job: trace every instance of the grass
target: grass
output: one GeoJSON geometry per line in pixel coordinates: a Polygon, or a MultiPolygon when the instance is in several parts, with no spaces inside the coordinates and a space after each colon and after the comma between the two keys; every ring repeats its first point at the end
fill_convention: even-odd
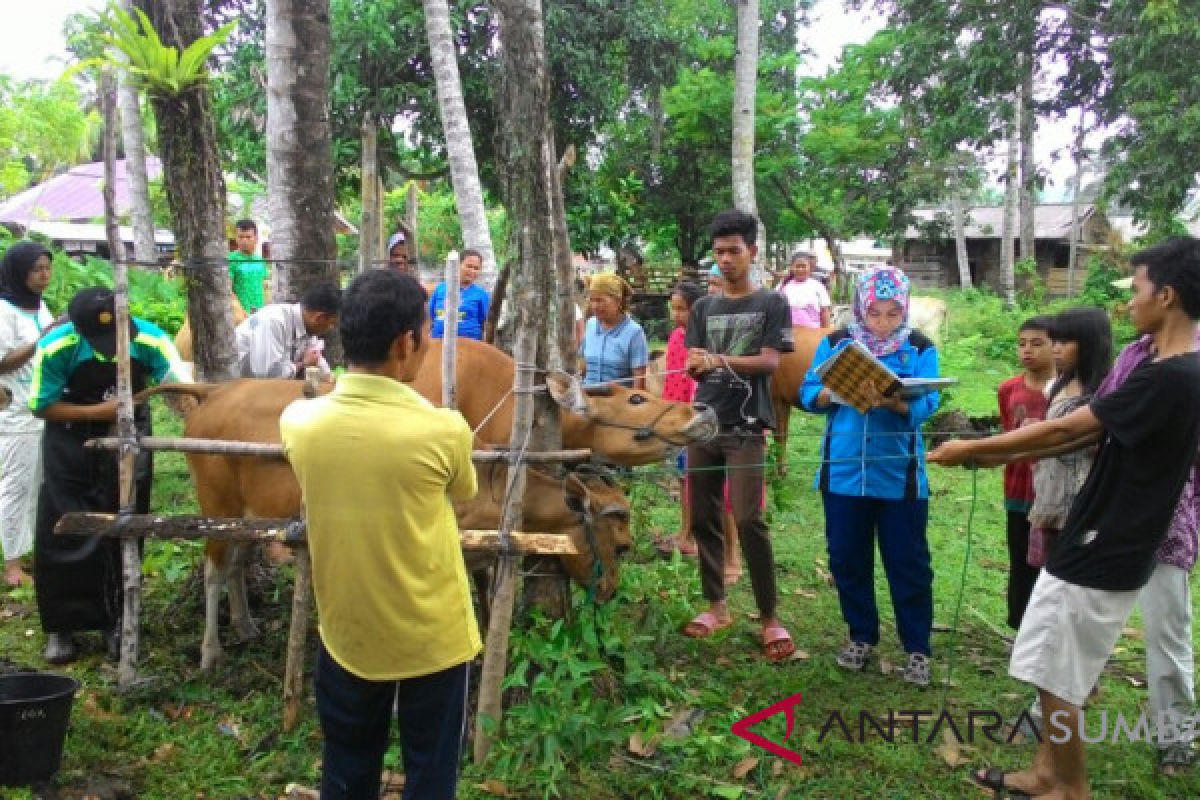
{"type": "MultiPolygon", "coordinates": [[[[694,562],[656,558],[651,541],[678,525],[678,505],[666,476],[643,469],[633,479],[635,550],[623,567],[619,598],[602,608],[586,607],[577,589],[573,619],[555,622],[534,615],[513,633],[508,708],[498,744],[485,766],[466,766],[459,796],[541,798],[983,798],[967,781],[971,766],[1021,766],[1033,756],[1030,744],[993,744],[977,732],[974,743],[950,749],[938,735],[930,742],[931,717],[921,725],[919,741],[900,736],[891,744],[872,734],[863,745],[820,730],[835,709],[855,728],[859,712],[948,711],[960,723],[970,709],[996,710],[1010,720],[1032,700],[1030,689],[1008,678],[1003,625],[1006,566],[1000,473],[932,469],[929,537],[935,565],[935,687],[919,691],[875,666],[863,675],[846,675],[832,663],[845,634],[835,592],[829,584],[819,497],[812,489],[818,421],[795,412],[789,446],[790,477],[773,485],[770,521],[777,552],[781,608],[803,657],[775,667],[761,659],[747,578],[730,595],[736,624],[708,641],[691,641],[676,632],[702,602],[694,562]],[[732,735],[734,721],[798,692],[802,694],[788,746],[801,753],[804,763],[797,767],[732,735]]],[[[260,582],[255,614],[270,623],[266,634],[252,645],[228,651],[226,662],[211,676],[197,672],[201,611],[195,547],[148,543],[143,673],[151,683],[128,696],[115,692],[115,674],[95,652],[67,670],[83,682],[59,782],[63,797],[79,798],[107,782],[128,787],[138,798],[275,798],[289,782],[316,785],[321,742],[311,704],[295,734],[279,735],[280,683],[290,590],[287,574],[260,582]]],[[[1012,371],[1006,351],[987,338],[1012,322],[989,297],[954,301],[942,372],[962,379],[950,400],[973,415],[993,414],[995,385],[1012,371]]],[[[1098,800],[1198,797],[1200,778],[1157,778],[1152,748],[1144,744],[1090,745],[1091,786],[1098,800]]],[[[1102,679],[1098,709],[1135,716],[1146,703],[1140,621],[1135,617],[1102,679]]],[[[17,591],[3,600],[0,650],[10,662],[37,668],[41,643],[31,594],[17,591]]],[[[166,455],[157,461],[154,507],[180,513],[195,509],[182,457],[166,455]]],[[[878,653],[890,666],[903,664],[881,568],[876,574],[884,635],[878,653]]],[[[771,718],[755,729],[777,742],[783,739],[782,718],[771,718]]],[[[19,789],[2,797],[28,798],[19,789]]]]}

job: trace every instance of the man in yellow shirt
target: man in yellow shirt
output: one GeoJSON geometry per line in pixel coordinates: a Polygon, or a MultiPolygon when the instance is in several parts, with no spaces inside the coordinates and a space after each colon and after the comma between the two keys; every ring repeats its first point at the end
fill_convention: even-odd
{"type": "Polygon", "coordinates": [[[455,793],[464,730],[469,663],[481,649],[452,501],[470,499],[476,491],[471,429],[457,411],[436,408],[405,384],[414,379],[428,350],[430,338],[425,293],[413,277],[379,269],[361,274],[345,292],[339,326],[349,370],[329,395],[295,402],[285,410],[280,423],[283,445],[303,491],[320,634],[315,683],[316,702],[324,737],[322,800],[377,799],[393,709],[398,717],[406,781],[404,799],[451,800],[455,793]]]}

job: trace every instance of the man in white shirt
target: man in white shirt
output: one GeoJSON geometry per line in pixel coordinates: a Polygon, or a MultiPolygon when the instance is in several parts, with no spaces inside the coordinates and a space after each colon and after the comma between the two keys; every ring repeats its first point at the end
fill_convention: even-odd
{"type": "Polygon", "coordinates": [[[266,378],[285,378],[302,377],[306,367],[317,366],[325,379],[331,375],[330,367],[322,355],[324,343],[319,337],[332,329],[337,323],[341,297],[341,290],[332,284],[316,284],[305,292],[299,303],[267,305],[249,317],[236,328],[236,342],[238,354],[238,370],[241,377],[266,378]]]}

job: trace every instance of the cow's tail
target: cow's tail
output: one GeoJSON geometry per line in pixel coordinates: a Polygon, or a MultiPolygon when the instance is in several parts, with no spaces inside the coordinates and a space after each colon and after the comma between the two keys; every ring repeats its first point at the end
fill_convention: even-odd
{"type": "Polygon", "coordinates": [[[166,383],[144,390],[136,394],[133,399],[135,404],[143,404],[150,398],[157,395],[167,395],[168,406],[176,413],[185,417],[203,402],[212,391],[218,388],[219,384],[203,383],[166,383]]]}

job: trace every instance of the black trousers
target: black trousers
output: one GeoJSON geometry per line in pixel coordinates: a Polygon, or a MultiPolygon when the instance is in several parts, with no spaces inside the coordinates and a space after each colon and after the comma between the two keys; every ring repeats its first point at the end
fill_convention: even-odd
{"type": "Polygon", "coordinates": [[[1040,569],[1028,565],[1027,556],[1030,534],[1030,524],[1026,512],[1007,510],[1006,536],[1010,566],[1007,587],[1007,623],[1011,629],[1018,630],[1020,626],[1040,569]]]}
{"type": "Polygon", "coordinates": [[[378,800],[384,756],[388,746],[393,712],[399,724],[405,778],[403,800],[454,800],[465,729],[469,662],[428,675],[396,681],[369,681],[354,675],[337,663],[320,643],[314,682],[317,708],[324,737],[321,800],[378,800]]]}

